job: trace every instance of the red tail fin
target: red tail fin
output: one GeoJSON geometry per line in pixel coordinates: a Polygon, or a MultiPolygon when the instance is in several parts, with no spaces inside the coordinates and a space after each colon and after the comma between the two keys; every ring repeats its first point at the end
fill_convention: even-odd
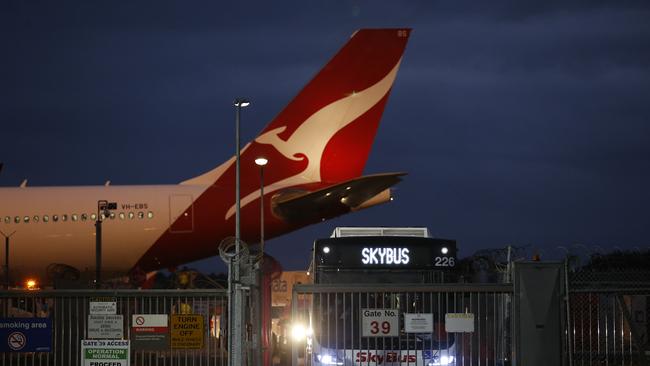
{"type": "Polygon", "coordinates": [[[264,130],[251,146],[249,153],[267,156],[276,169],[296,172],[304,182],[337,182],[360,176],[367,158],[410,33],[410,29],[363,29],[355,33],[347,43],[264,130]]]}

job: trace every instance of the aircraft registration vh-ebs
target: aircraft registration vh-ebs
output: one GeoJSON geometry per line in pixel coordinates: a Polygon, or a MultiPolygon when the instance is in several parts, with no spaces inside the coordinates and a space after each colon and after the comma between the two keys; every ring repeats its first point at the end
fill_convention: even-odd
{"type": "MultiPolygon", "coordinates": [[[[411,29],[363,29],[356,32],[331,60],[261,132],[256,138],[242,148],[240,157],[241,239],[250,244],[260,240],[260,213],[259,168],[253,160],[265,156],[273,167],[266,170],[264,179],[265,237],[272,238],[308,225],[388,201],[392,198],[390,189],[405,173],[386,173],[362,176],[362,172],[399,67],[411,29]]],[[[0,231],[17,233],[11,238],[10,266],[13,277],[36,276],[46,281],[47,270],[95,273],[95,226],[98,200],[106,200],[114,208],[104,222],[102,256],[102,277],[123,275],[135,270],[145,272],[172,267],[218,254],[218,243],[235,234],[235,157],[212,170],[175,185],[35,187],[0,188],[0,231]]]]}

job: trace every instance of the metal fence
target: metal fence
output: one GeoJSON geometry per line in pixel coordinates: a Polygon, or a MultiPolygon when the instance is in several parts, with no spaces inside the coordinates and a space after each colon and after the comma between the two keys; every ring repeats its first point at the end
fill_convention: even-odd
{"type": "Polygon", "coordinates": [[[434,365],[505,365],[511,360],[510,319],[510,308],[512,289],[511,284],[398,285],[294,285],[292,303],[292,320],[297,327],[302,323],[311,335],[301,343],[294,341],[292,349],[293,365],[376,365],[385,364],[434,365]],[[445,333],[445,315],[449,313],[474,315],[474,331],[465,333],[445,333]],[[407,328],[414,326],[413,319],[407,320],[405,314],[431,314],[429,320],[424,320],[429,331],[409,332],[407,328]],[[375,324],[365,319],[364,310],[393,310],[397,317],[377,318],[381,320],[375,324]]]}
{"type": "Polygon", "coordinates": [[[648,338],[650,331],[650,272],[622,271],[597,272],[593,271],[579,271],[570,274],[569,295],[569,325],[565,334],[570,352],[572,365],[650,365],[650,354],[648,346],[648,338]]]}
{"type": "Polygon", "coordinates": [[[183,365],[226,365],[227,361],[225,316],[227,307],[227,290],[221,290],[91,290],[46,290],[44,291],[8,291],[0,292],[0,318],[50,318],[52,323],[52,352],[13,352],[0,354],[1,365],[81,365],[81,339],[88,339],[88,319],[90,302],[94,299],[101,298],[115,299],[116,305],[116,314],[123,316],[123,339],[130,339],[132,335],[131,330],[132,314],[201,314],[204,318],[204,342],[200,349],[174,349],[170,347],[156,351],[130,349],[131,365],[183,365]]]}

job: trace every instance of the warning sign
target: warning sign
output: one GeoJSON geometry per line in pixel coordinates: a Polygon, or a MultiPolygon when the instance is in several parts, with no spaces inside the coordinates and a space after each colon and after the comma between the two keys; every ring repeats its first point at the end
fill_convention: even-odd
{"type": "Polygon", "coordinates": [[[168,315],[164,314],[134,314],[132,317],[132,324],[131,333],[132,345],[134,349],[163,350],[167,349],[169,341],[168,334],[168,315]]]}
{"type": "Polygon", "coordinates": [[[117,303],[116,298],[112,297],[95,297],[90,300],[89,305],[89,314],[98,315],[115,315],[117,312],[117,303]]]}
{"type": "Polygon", "coordinates": [[[205,331],[203,315],[193,314],[175,314],[171,316],[171,349],[199,349],[203,348],[205,331]]]}
{"type": "Polygon", "coordinates": [[[51,319],[45,318],[5,318],[0,320],[0,352],[50,352],[52,340],[52,328],[51,319]]]}

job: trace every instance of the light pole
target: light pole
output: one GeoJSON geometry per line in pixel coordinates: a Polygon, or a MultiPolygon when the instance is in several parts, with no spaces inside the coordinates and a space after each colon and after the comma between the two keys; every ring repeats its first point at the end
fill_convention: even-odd
{"type": "Polygon", "coordinates": [[[101,278],[102,248],[102,214],[104,214],[107,218],[110,213],[108,210],[108,200],[98,200],[97,205],[97,215],[95,225],[96,233],[96,265],[95,288],[100,289],[101,278]]]}
{"type": "Polygon", "coordinates": [[[249,100],[242,98],[237,98],[234,102],[235,109],[236,171],[235,194],[236,203],[235,222],[235,249],[234,262],[231,268],[233,273],[229,276],[230,280],[229,285],[229,294],[230,309],[229,317],[230,321],[229,328],[231,335],[229,339],[230,345],[230,353],[229,362],[231,366],[239,366],[243,364],[242,350],[241,349],[243,339],[242,335],[243,317],[243,299],[240,282],[240,224],[240,117],[241,109],[251,105],[249,100]],[[234,301],[230,300],[234,296],[234,301]],[[235,285],[233,290],[233,281],[235,285]]]}
{"type": "Polygon", "coordinates": [[[9,247],[10,237],[14,235],[16,231],[15,231],[8,235],[1,231],[0,232],[5,238],[5,290],[9,290],[10,279],[9,276],[9,247]]]}
{"type": "Polygon", "coordinates": [[[264,253],[264,166],[268,163],[268,159],[262,157],[258,157],[260,158],[255,159],[255,163],[260,167],[260,257],[262,260],[264,253]]]}
{"type": "Polygon", "coordinates": [[[255,164],[260,167],[260,237],[259,258],[257,264],[257,271],[258,275],[256,276],[257,286],[257,299],[255,307],[255,312],[257,319],[257,326],[255,335],[258,342],[256,353],[255,353],[257,365],[263,365],[263,360],[267,357],[264,355],[270,351],[265,346],[263,338],[268,340],[268,333],[262,338],[262,334],[266,329],[268,332],[268,324],[262,324],[265,320],[262,315],[263,313],[262,306],[270,306],[270,304],[264,304],[263,301],[265,292],[262,286],[264,282],[262,278],[263,274],[262,266],[264,253],[264,166],[268,163],[268,159],[261,157],[255,158],[255,164]]]}

